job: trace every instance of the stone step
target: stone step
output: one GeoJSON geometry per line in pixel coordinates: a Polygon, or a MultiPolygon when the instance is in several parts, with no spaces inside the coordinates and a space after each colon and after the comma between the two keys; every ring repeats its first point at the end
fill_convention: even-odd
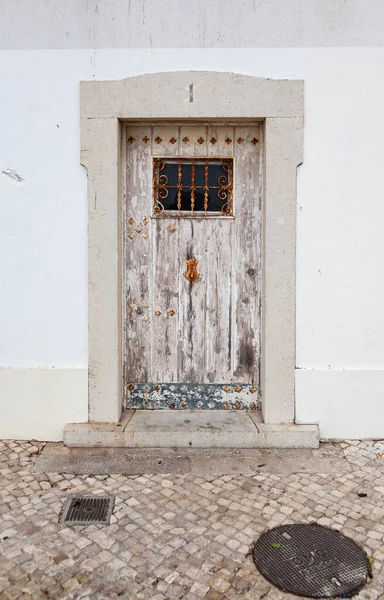
{"type": "Polygon", "coordinates": [[[64,442],[67,446],[86,447],[166,448],[316,448],[320,445],[318,425],[274,424],[263,423],[261,415],[258,411],[198,410],[173,411],[165,410],[133,410],[124,412],[120,423],[76,423],[67,425],[64,431],[64,442]]]}

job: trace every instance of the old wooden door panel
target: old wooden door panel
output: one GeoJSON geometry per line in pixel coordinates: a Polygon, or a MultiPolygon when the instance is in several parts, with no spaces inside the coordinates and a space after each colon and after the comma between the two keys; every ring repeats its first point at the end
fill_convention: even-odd
{"type": "Polygon", "coordinates": [[[207,156],[207,128],[204,126],[197,126],[181,126],[179,136],[180,143],[179,146],[179,156],[192,157],[207,156]]]}
{"type": "Polygon", "coordinates": [[[126,145],[126,174],[124,208],[124,291],[126,303],[124,361],[124,380],[128,406],[143,407],[255,407],[258,395],[260,314],[259,286],[260,274],[260,177],[259,127],[157,125],[138,127],[127,127],[125,135],[126,145]],[[152,161],[155,156],[167,158],[180,157],[197,159],[207,157],[234,157],[234,216],[186,215],[169,214],[162,216],[153,216],[152,161]],[[199,279],[192,284],[185,278],[186,262],[190,257],[198,260],[199,279]]]}
{"type": "Polygon", "coordinates": [[[231,280],[232,274],[231,256],[233,221],[224,219],[211,223],[206,219],[168,219],[166,228],[160,219],[154,221],[154,268],[153,307],[155,311],[153,319],[153,381],[164,382],[203,383],[226,382],[231,381],[232,350],[231,330],[232,308],[231,280]],[[193,285],[185,278],[186,258],[197,258],[200,277],[193,285]]]}
{"type": "Polygon", "coordinates": [[[232,350],[233,346],[232,335],[232,320],[233,298],[232,275],[234,266],[232,260],[233,238],[235,223],[233,219],[221,218],[213,222],[207,221],[207,228],[205,254],[205,264],[202,270],[206,283],[206,335],[205,339],[206,349],[206,375],[205,382],[209,383],[220,382],[233,382],[233,376],[232,366],[233,362],[232,350]]]}
{"type": "Polygon", "coordinates": [[[179,255],[179,278],[178,285],[179,289],[178,350],[178,381],[185,383],[205,383],[206,325],[205,321],[206,307],[206,277],[204,273],[206,266],[206,258],[205,254],[207,219],[189,218],[191,219],[179,219],[178,227],[179,255]],[[187,267],[186,259],[197,259],[200,276],[196,282],[192,283],[185,278],[184,273],[187,267]]]}
{"type": "Polygon", "coordinates": [[[145,381],[166,382],[178,382],[178,343],[179,295],[180,263],[178,237],[178,219],[154,219],[152,223],[153,238],[153,270],[152,335],[151,345],[152,349],[152,369],[151,378],[145,381]]]}
{"type": "Polygon", "coordinates": [[[207,128],[207,156],[232,157],[234,154],[234,148],[235,128],[232,126],[216,126],[212,125],[207,128]]]}
{"type": "Polygon", "coordinates": [[[260,314],[259,284],[260,262],[260,235],[258,221],[260,199],[259,178],[254,175],[259,173],[259,153],[255,151],[256,142],[251,143],[259,137],[259,128],[245,127],[236,127],[235,160],[236,167],[234,193],[234,208],[236,219],[235,248],[234,247],[235,263],[234,308],[234,325],[235,353],[234,376],[239,383],[258,383],[259,332],[260,314]]]}
{"type": "Polygon", "coordinates": [[[154,126],[152,134],[152,156],[162,156],[166,157],[177,156],[180,154],[180,142],[179,127],[176,125],[171,125],[166,127],[162,126],[154,126]]]}
{"type": "Polygon", "coordinates": [[[148,351],[151,346],[149,322],[151,318],[150,302],[151,298],[151,274],[152,257],[150,237],[150,200],[152,192],[151,174],[147,171],[152,159],[151,145],[142,141],[151,138],[151,127],[131,127],[127,133],[126,144],[127,157],[135,156],[135,160],[127,160],[124,208],[124,261],[125,273],[130,275],[124,277],[125,315],[125,341],[123,350],[124,358],[125,381],[147,381],[151,376],[148,351]]]}

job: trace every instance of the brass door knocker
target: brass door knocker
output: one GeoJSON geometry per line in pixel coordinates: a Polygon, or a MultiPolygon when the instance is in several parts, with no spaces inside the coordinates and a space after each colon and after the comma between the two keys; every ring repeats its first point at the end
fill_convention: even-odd
{"type": "Polygon", "coordinates": [[[192,283],[196,281],[200,276],[200,274],[197,269],[197,266],[199,261],[196,259],[186,259],[186,270],[184,273],[184,277],[192,283]]]}

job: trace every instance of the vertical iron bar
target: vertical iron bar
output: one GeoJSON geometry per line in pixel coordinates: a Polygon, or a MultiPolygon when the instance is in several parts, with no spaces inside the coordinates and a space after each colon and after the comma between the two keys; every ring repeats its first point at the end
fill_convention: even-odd
{"type": "Polygon", "coordinates": [[[208,161],[205,162],[204,173],[204,210],[205,214],[206,214],[208,207],[208,161]]]}
{"type": "Polygon", "coordinates": [[[191,172],[191,211],[193,214],[195,203],[195,163],[194,159],[192,159],[191,172]]]}
{"type": "Polygon", "coordinates": [[[182,170],[181,161],[179,158],[178,165],[178,184],[177,201],[178,213],[180,216],[181,206],[181,200],[182,180],[182,170]]]}
{"type": "Polygon", "coordinates": [[[233,213],[233,162],[228,163],[228,168],[229,182],[228,180],[229,188],[229,210],[230,208],[229,214],[232,215],[233,213]]]}

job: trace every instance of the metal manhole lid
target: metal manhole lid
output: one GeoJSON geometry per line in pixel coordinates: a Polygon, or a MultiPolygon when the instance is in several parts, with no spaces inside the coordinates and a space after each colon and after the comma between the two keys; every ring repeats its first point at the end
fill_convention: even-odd
{"type": "Polygon", "coordinates": [[[334,530],[315,524],[294,524],[276,527],[262,534],[255,544],[253,551],[253,560],[260,573],[271,583],[283,591],[312,598],[333,598],[356,593],[365,585],[369,571],[369,563],[367,555],[353,540],[334,530]]]}
{"type": "Polygon", "coordinates": [[[68,498],[64,506],[60,522],[70,525],[87,525],[93,523],[98,523],[109,524],[114,505],[114,497],[109,496],[99,497],[91,497],[73,496],[68,498]]]}

